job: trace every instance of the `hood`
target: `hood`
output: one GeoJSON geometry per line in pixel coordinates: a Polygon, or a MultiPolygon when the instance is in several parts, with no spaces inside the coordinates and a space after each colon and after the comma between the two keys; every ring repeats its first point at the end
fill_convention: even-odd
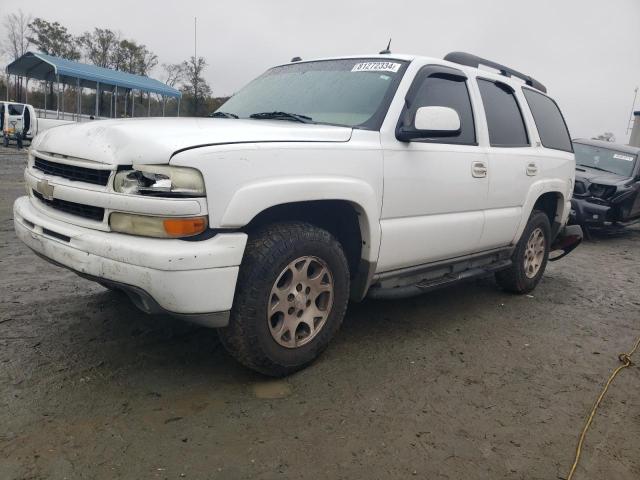
{"type": "Polygon", "coordinates": [[[199,118],[143,118],[141,119],[101,120],[65,125],[49,129],[37,136],[32,145],[36,150],[105,163],[118,165],[168,163],[172,155],[177,151],[194,147],[219,144],[273,142],[348,142],[353,129],[345,127],[296,123],[291,121],[271,120],[199,118]]]}
{"type": "Polygon", "coordinates": [[[613,186],[624,183],[630,178],[628,177],[611,172],[607,172],[581,165],[576,165],[576,180],[585,181],[590,184],[593,183],[613,186]]]}

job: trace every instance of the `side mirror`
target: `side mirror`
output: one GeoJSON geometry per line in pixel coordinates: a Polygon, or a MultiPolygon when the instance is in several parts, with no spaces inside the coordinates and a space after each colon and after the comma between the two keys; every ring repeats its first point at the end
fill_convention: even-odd
{"type": "Polygon", "coordinates": [[[397,130],[396,137],[401,141],[410,141],[413,139],[432,137],[447,137],[454,136],[460,133],[461,123],[457,111],[451,108],[442,106],[427,106],[418,108],[414,116],[413,127],[402,126],[397,130]]]}

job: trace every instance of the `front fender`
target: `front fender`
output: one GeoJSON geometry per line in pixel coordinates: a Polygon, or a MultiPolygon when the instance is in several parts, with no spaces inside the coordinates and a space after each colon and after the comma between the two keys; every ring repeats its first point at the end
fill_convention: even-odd
{"type": "Polygon", "coordinates": [[[222,215],[219,228],[238,228],[246,225],[261,212],[275,206],[297,202],[331,200],[338,200],[350,202],[359,214],[359,218],[363,243],[363,258],[373,262],[377,261],[380,239],[380,230],[379,221],[380,205],[374,187],[357,178],[329,176],[317,177],[294,176],[281,179],[267,179],[249,183],[236,190],[222,215]]]}

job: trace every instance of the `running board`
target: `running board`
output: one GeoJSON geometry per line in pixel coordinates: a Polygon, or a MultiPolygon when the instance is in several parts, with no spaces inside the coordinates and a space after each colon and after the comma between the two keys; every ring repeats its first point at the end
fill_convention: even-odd
{"type": "Polygon", "coordinates": [[[459,282],[485,277],[495,272],[509,267],[513,262],[509,259],[503,259],[480,267],[473,267],[454,273],[448,273],[440,277],[431,279],[425,279],[411,285],[400,286],[388,288],[384,288],[380,286],[375,286],[370,289],[368,293],[368,298],[381,299],[400,299],[415,296],[459,282]]]}

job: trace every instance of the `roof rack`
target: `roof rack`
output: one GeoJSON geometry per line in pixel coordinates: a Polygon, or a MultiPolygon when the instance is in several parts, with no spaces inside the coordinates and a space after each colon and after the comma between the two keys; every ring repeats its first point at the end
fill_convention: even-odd
{"type": "Polygon", "coordinates": [[[476,68],[482,65],[499,70],[501,75],[509,77],[513,76],[521,79],[528,85],[544,93],[548,93],[545,86],[530,76],[526,75],[501,64],[464,52],[451,52],[444,57],[444,60],[459,64],[476,68]]]}

